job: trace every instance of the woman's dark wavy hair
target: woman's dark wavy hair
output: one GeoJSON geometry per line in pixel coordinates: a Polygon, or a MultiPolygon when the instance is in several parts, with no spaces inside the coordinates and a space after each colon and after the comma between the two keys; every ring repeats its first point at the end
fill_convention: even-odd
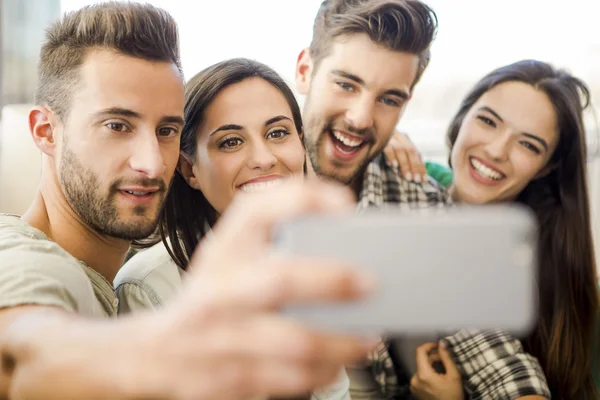
{"type": "Polygon", "coordinates": [[[537,327],[524,342],[525,349],[540,361],[551,388],[561,400],[578,398],[593,399],[598,397],[592,374],[594,331],[599,305],[596,269],[591,226],[587,179],[587,157],[586,134],[583,121],[583,112],[590,102],[590,91],[584,82],[565,71],[557,69],[546,63],[534,60],[524,60],[494,70],[478,82],[462,102],[447,132],[447,142],[451,151],[456,141],[464,117],[481,96],[495,86],[505,82],[523,82],[546,94],[554,106],[559,130],[559,142],[548,163],[554,167],[548,175],[530,182],[516,200],[532,209],[537,216],[539,227],[539,306],[537,327]]]}
{"type": "MultiPolygon", "coordinates": [[[[286,83],[273,69],[257,61],[241,58],[236,58],[217,63],[195,75],[186,85],[185,92],[184,124],[181,135],[180,150],[190,159],[195,159],[197,148],[196,134],[205,117],[205,112],[220,92],[230,86],[250,78],[258,77],[271,84],[282,93],[290,107],[297,132],[301,134],[303,129],[300,109],[292,91],[286,83]]],[[[217,220],[217,213],[202,192],[189,186],[179,171],[176,171],[159,220],[158,228],[160,235],[172,258],[179,267],[185,270],[194,251],[200,240],[206,235],[207,227],[212,227],[217,220]]]]}

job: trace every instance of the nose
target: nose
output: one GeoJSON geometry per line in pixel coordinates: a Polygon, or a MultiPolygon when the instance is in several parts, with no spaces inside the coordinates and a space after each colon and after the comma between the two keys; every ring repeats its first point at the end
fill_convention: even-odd
{"type": "Polygon", "coordinates": [[[488,157],[494,161],[499,162],[505,161],[508,158],[509,148],[512,141],[512,136],[510,132],[502,132],[485,146],[484,149],[488,157]]]}
{"type": "Polygon", "coordinates": [[[130,163],[131,168],[151,179],[162,177],[166,167],[164,161],[160,146],[156,134],[153,132],[139,132],[136,139],[132,145],[133,148],[130,163]]]}
{"type": "Polygon", "coordinates": [[[371,128],[373,126],[375,101],[366,95],[354,98],[346,113],[346,118],[348,123],[357,130],[362,130],[371,128]]]}
{"type": "Polygon", "coordinates": [[[273,167],[277,163],[277,159],[268,145],[262,141],[258,141],[253,144],[250,149],[250,153],[248,163],[248,167],[252,169],[259,169],[262,171],[266,171],[273,167]]]}

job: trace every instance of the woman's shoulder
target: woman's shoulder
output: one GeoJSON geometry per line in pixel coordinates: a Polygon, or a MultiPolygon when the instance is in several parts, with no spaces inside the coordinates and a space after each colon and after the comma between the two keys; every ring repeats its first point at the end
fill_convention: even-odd
{"type": "Polygon", "coordinates": [[[160,298],[170,297],[172,293],[178,291],[182,283],[182,271],[171,258],[164,244],[161,242],[149,248],[139,252],[129,259],[122,267],[117,274],[113,282],[115,289],[119,292],[131,287],[151,292],[156,292],[160,298]]]}

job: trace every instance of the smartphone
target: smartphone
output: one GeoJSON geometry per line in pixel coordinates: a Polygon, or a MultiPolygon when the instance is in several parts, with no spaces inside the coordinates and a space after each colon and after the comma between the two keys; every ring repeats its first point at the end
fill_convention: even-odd
{"type": "Polygon", "coordinates": [[[358,268],[368,271],[377,280],[377,289],[369,299],[350,303],[314,305],[293,305],[283,311],[289,315],[322,329],[370,334],[397,334],[413,336],[432,335],[441,332],[451,332],[464,328],[489,329],[503,329],[515,335],[524,335],[532,329],[536,317],[537,239],[537,224],[534,214],[524,207],[513,205],[488,205],[484,206],[458,206],[441,209],[423,209],[410,212],[390,209],[371,209],[362,213],[339,215],[312,215],[286,222],[278,226],[273,235],[274,250],[294,255],[331,258],[348,261],[358,268]]]}

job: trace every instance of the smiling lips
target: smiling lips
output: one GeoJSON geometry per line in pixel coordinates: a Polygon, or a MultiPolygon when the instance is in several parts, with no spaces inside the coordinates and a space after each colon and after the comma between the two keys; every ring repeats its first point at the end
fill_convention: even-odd
{"type": "Polygon", "coordinates": [[[118,192],[127,199],[137,205],[144,205],[150,203],[154,199],[156,194],[162,192],[161,187],[127,187],[118,189],[118,192]]]}
{"type": "Polygon", "coordinates": [[[496,183],[506,178],[506,175],[497,169],[489,165],[482,160],[478,158],[473,157],[469,157],[469,162],[473,172],[479,177],[485,181],[482,183],[496,183]]]}
{"type": "Polygon", "coordinates": [[[129,194],[137,196],[144,196],[155,193],[159,189],[153,190],[121,190],[129,194]]]}
{"type": "Polygon", "coordinates": [[[255,178],[237,186],[238,189],[244,192],[249,193],[259,192],[271,189],[272,188],[280,185],[284,182],[284,177],[280,175],[269,175],[255,178]]]}

